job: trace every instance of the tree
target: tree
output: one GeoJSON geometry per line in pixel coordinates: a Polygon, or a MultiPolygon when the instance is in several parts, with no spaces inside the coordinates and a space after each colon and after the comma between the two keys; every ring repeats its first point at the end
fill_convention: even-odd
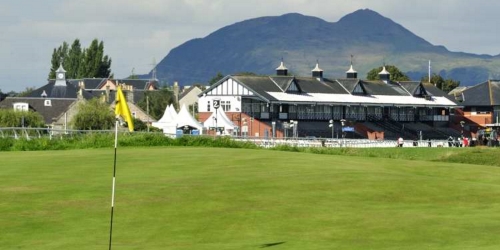
{"type": "MultiPolygon", "coordinates": [[[[396,66],[391,65],[387,65],[385,66],[386,70],[390,73],[390,80],[393,81],[409,81],[410,79],[407,75],[400,71],[396,66]]],[[[371,70],[367,73],[367,79],[370,80],[380,80],[379,73],[382,71],[383,67],[379,67],[371,70]]]]}
{"type": "Polygon", "coordinates": [[[145,124],[142,120],[135,118],[133,118],[134,127],[134,131],[147,131],[148,127],[146,123],[145,124]]]}
{"type": "Polygon", "coordinates": [[[217,75],[212,78],[209,82],[209,84],[210,86],[216,83],[222,79],[223,77],[224,79],[224,75],[220,72],[218,72],[217,75]]]}
{"type": "Polygon", "coordinates": [[[79,39],[76,39],[71,46],[69,50],[68,55],[64,62],[64,67],[67,72],[65,76],[69,79],[75,79],[80,78],[81,73],[82,59],[82,55],[83,53],[79,39]]]}
{"type": "Polygon", "coordinates": [[[67,59],[68,55],[68,46],[69,46],[67,42],[63,42],[63,44],[56,49],[57,48],[54,48],[51,61],[51,69],[49,73],[49,79],[53,79],[57,76],[55,76],[55,72],[63,62],[66,57],[67,59]]]}
{"type": "Polygon", "coordinates": [[[35,89],[34,87],[26,87],[26,89],[25,90],[21,92],[16,94],[15,96],[20,97],[25,97],[30,95],[35,89]]]}
{"type": "Polygon", "coordinates": [[[83,78],[103,78],[112,77],[111,68],[111,58],[104,54],[104,46],[103,42],[96,39],[93,40],[88,48],[82,48],[79,39],[76,39],[72,44],[70,48],[67,42],[63,42],[63,44],[53,51],[51,62],[51,69],[49,73],[49,79],[55,79],[55,72],[59,67],[62,64],[66,71],[66,75],[68,79],[83,78]]]}
{"type": "Polygon", "coordinates": [[[33,127],[37,128],[40,127],[44,127],[44,118],[38,113],[31,111],[18,111],[11,109],[0,109],[0,127],[33,127]]]}
{"type": "Polygon", "coordinates": [[[432,74],[430,82],[428,79],[428,76],[422,78],[421,82],[429,82],[436,86],[438,88],[444,91],[444,92],[448,92],[452,90],[460,85],[460,83],[461,82],[450,79],[445,79],[441,76],[435,73],[433,74],[432,74]]]}
{"type": "Polygon", "coordinates": [[[162,89],[154,91],[146,91],[143,98],[136,104],[141,108],[146,111],[150,110],[149,111],[149,115],[155,119],[160,119],[163,115],[165,110],[168,105],[173,104],[175,105],[175,101],[174,97],[173,92],[166,88],[162,88],[162,89]],[[149,102],[149,107],[147,106],[149,102]]]}
{"type": "Polygon", "coordinates": [[[115,122],[115,118],[113,113],[108,104],[102,101],[98,98],[93,98],[93,99],[83,102],[79,104],[77,113],[74,117],[72,124],[75,129],[82,130],[105,130],[113,128],[115,122]]]}

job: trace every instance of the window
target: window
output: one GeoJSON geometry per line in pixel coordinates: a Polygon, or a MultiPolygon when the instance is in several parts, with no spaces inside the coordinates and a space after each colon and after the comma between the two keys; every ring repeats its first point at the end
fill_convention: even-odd
{"type": "Polygon", "coordinates": [[[45,100],[44,105],[45,106],[51,106],[51,100],[45,100]]]}
{"type": "Polygon", "coordinates": [[[14,110],[17,111],[28,111],[28,103],[14,103],[13,106],[14,110]]]}
{"type": "Polygon", "coordinates": [[[210,101],[207,101],[207,112],[209,112],[211,108],[210,103],[210,101]]]}
{"type": "Polygon", "coordinates": [[[352,93],[352,94],[359,95],[364,95],[364,91],[361,85],[362,84],[357,84],[359,85],[356,85],[352,93]]]}
{"type": "Polygon", "coordinates": [[[296,84],[294,83],[296,82],[292,82],[289,87],[288,86],[287,92],[298,92],[299,90],[296,84]]]}
{"type": "Polygon", "coordinates": [[[226,111],[226,112],[231,110],[231,102],[229,101],[221,101],[221,106],[224,111],[226,111]]]}

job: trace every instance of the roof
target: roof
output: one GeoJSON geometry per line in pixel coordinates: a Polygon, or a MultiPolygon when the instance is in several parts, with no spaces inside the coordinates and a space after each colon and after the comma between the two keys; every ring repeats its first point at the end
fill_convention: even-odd
{"type": "Polygon", "coordinates": [[[314,69],[313,68],[312,72],[322,72],[324,71],[320,68],[319,67],[319,63],[316,63],[316,65],[314,69]]]}
{"type": "Polygon", "coordinates": [[[462,105],[467,106],[495,106],[500,105],[500,80],[489,80],[487,81],[468,88],[462,91],[463,96],[463,100],[462,105]]]}
{"type": "Polygon", "coordinates": [[[356,73],[358,72],[353,69],[353,65],[351,63],[350,68],[347,72],[346,70],[346,73],[356,73]]]}
{"type": "Polygon", "coordinates": [[[448,107],[457,105],[453,98],[449,98],[448,95],[434,86],[415,81],[398,82],[370,81],[355,79],[337,79],[333,80],[325,78],[284,76],[233,76],[229,75],[222,79],[198,96],[211,92],[220,85],[232,79],[243,87],[249,89],[250,93],[266,102],[299,103],[303,102],[310,103],[348,104],[352,103],[360,105],[385,105],[418,106],[433,106],[448,107]],[[298,87],[292,91],[287,91],[288,87],[292,84],[298,87]],[[421,95],[415,95],[417,89],[420,90],[419,88],[424,88],[421,95]],[[428,95],[433,96],[425,98],[428,95]]]}
{"type": "Polygon", "coordinates": [[[13,104],[19,102],[24,103],[28,103],[30,109],[41,114],[45,120],[45,124],[51,124],[53,121],[53,119],[56,119],[66,112],[71,105],[77,101],[77,99],[62,98],[56,99],[50,99],[27,97],[8,97],[0,103],[0,108],[9,109],[13,109],[13,104]],[[45,103],[46,100],[50,100],[50,106],[46,106],[45,103]]]}
{"type": "Polygon", "coordinates": [[[384,65],[383,68],[381,71],[382,72],[377,73],[380,75],[390,75],[390,74],[386,69],[384,65]]]}
{"type": "Polygon", "coordinates": [[[200,89],[199,90],[201,93],[201,89],[197,88],[199,87],[192,85],[194,86],[192,86],[185,90],[181,93],[180,92],[179,99],[180,101],[183,98],[192,91],[196,89],[200,89]]]}
{"type": "Polygon", "coordinates": [[[191,116],[191,115],[184,104],[175,118],[176,126],[177,128],[181,128],[185,126],[189,126],[190,127],[195,128],[201,131],[203,127],[201,123],[191,116]]]}
{"type": "MultiPolygon", "coordinates": [[[[57,98],[77,98],[79,90],[74,85],[67,81],[65,86],[55,86],[55,80],[50,80],[47,84],[31,92],[27,97],[40,98],[44,97],[52,99],[57,98]]],[[[82,91],[82,97],[86,99],[90,99],[94,97],[92,94],[82,91]]]]}
{"type": "Polygon", "coordinates": [[[80,80],[83,81],[86,90],[89,89],[98,89],[102,88],[103,85],[106,84],[107,80],[107,78],[85,78],[80,80]]]}
{"type": "Polygon", "coordinates": [[[118,82],[121,84],[125,84],[133,87],[134,90],[148,90],[150,86],[153,86],[155,90],[157,87],[158,82],[156,80],[140,79],[116,79],[114,80],[110,80],[112,81],[116,84],[118,82]]]}
{"type": "Polygon", "coordinates": [[[268,100],[277,100],[267,93],[270,92],[279,92],[284,91],[272,80],[279,77],[257,76],[232,76],[233,79],[243,85],[253,90],[258,95],[268,100]]]}
{"type": "Polygon", "coordinates": [[[279,67],[275,69],[278,70],[287,70],[287,69],[284,65],[283,61],[281,61],[281,63],[279,67]]]}
{"type": "Polygon", "coordinates": [[[411,94],[413,95],[416,91],[419,86],[421,86],[421,82],[419,81],[403,81],[398,83],[411,94]]]}
{"type": "Polygon", "coordinates": [[[386,95],[403,96],[410,95],[401,85],[392,82],[386,83],[382,81],[361,81],[363,85],[363,86],[369,95],[386,95]]]}
{"type": "Polygon", "coordinates": [[[203,127],[207,128],[214,127],[217,125],[217,127],[223,127],[227,130],[229,129],[233,129],[237,126],[229,119],[224,111],[225,110],[219,109],[221,110],[214,110],[210,116],[203,123],[203,127]]]}
{"type": "Polygon", "coordinates": [[[310,93],[342,93],[347,94],[347,92],[344,87],[339,84],[339,82],[330,80],[325,78],[320,79],[313,77],[299,77],[295,78],[297,83],[300,87],[303,92],[310,93]]]}

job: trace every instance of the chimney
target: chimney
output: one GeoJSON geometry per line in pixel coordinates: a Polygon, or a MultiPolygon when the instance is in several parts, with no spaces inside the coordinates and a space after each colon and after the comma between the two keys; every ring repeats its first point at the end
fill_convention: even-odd
{"type": "Polygon", "coordinates": [[[108,85],[106,85],[105,96],[105,102],[108,103],[110,98],[109,99],[110,95],[110,86],[108,85]]]}
{"type": "Polygon", "coordinates": [[[351,63],[350,68],[347,72],[346,70],[346,75],[347,79],[357,79],[357,71],[354,70],[352,65],[351,63]]]}
{"type": "Polygon", "coordinates": [[[127,92],[127,101],[131,103],[134,103],[134,93],[133,86],[127,86],[128,91],[127,92]]]}
{"type": "Polygon", "coordinates": [[[390,74],[386,69],[384,64],[382,71],[378,74],[381,81],[382,81],[387,84],[390,82],[390,74]]]}
{"type": "Polygon", "coordinates": [[[284,65],[283,61],[281,61],[281,63],[279,67],[277,69],[276,67],[277,75],[280,76],[287,76],[288,72],[288,70],[284,65]]]}
{"type": "Polygon", "coordinates": [[[319,69],[319,64],[318,61],[315,67],[312,71],[312,77],[319,78],[320,80],[323,79],[323,71],[320,67],[319,69]]]}
{"type": "Polygon", "coordinates": [[[175,82],[174,83],[173,90],[175,103],[176,103],[178,107],[179,105],[178,106],[179,102],[179,86],[177,81],[175,82]]]}
{"type": "Polygon", "coordinates": [[[80,88],[77,93],[77,98],[78,100],[82,100],[83,98],[83,89],[80,88]]]}

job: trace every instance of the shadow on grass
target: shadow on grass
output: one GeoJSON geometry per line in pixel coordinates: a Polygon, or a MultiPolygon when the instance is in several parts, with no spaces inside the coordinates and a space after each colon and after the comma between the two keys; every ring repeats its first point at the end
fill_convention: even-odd
{"type": "Polygon", "coordinates": [[[260,248],[264,248],[271,247],[283,244],[286,242],[276,242],[274,243],[269,243],[260,245],[260,248]]]}

